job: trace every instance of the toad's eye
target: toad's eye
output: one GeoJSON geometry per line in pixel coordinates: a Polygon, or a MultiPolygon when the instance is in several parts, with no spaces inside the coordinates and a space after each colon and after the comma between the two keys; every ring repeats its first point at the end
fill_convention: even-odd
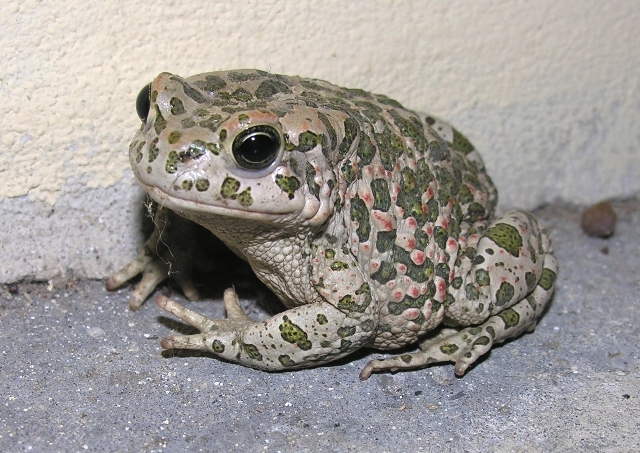
{"type": "Polygon", "coordinates": [[[259,170],[269,167],[278,157],[281,147],[281,142],[280,135],[276,129],[270,126],[264,125],[259,125],[248,128],[237,135],[233,142],[232,149],[233,156],[239,166],[249,170],[259,170]]]}
{"type": "Polygon", "coordinates": [[[150,96],[151,84],[148,84],[140,91],[137,97],[136,102],[136,110],[139,117],[145,123],[150,109],[150,96]]]}

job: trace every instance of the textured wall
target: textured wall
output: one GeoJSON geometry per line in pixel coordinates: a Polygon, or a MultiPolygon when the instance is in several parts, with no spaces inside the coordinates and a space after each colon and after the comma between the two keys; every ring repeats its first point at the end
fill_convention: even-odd
{"type": "Polygon", "coordinates": [[[359,87],[389,95],[415,110],[427,111],[452,122],[480,149],[501,195],[501,208],[516,206],[530,208],[557,198],[587,204],[604,198],[630,195],[640,191],[640,34],[637,30],[640,14],[637,0],[508,2],[502,1],[372,1],[368,0],[248,1],[244,2],[185,0],[179,2],[103,1],[69,2],[63,0],[7,2],[0,3],[0,93],[3,109],[0,124],[0,281],[74,274],[101,278],[133,256],[139,240],[143,198],[131,178],[126,154],[128,142],[139,124],[133,104],[138,90],[162,70],[185,75],[221,69],[249,67],[326,79],[344,86],[359,87]]]}

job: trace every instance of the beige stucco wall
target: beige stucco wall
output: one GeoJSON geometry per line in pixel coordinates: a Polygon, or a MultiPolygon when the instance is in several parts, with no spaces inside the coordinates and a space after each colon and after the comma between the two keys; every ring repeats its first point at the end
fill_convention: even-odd
{"type": "Polygon", "coordinates": [[[43,0],[0,3],[0,98],[2,102],[0,156],[0,281],[74,274],[101,278],[132,257],[141,238],[139,231],[141,197],[129,173],[127,143],[139,124],[133,104],[138,90],[162,70],[185,75],[214,70],[250,67],[329,80],[337,84],[384,93],[417,110],[427,111],[452,122],[479,148],[500,191],[502,209],[514,206],[529,208],[558,199],[586,203],[640,192],[640,4],[637,0],[439,1],[328,0],[288,1],[85,1],[43,0]]]}

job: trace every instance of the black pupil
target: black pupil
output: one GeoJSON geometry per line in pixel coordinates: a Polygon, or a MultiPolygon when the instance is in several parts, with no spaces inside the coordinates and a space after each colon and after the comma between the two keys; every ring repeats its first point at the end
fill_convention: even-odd
{"type": "Polygon", "coordinates": [[[136,110],[139,117],[143,122],[147,119],[150,108],[150,96],[151,84],[148,84],[140,91],[137,97],[136,102],[136,110]]]}
{"type": "Polygon", "coordinates": [[[267,167],[273,163],[277,158],[280,147],[280,142],[278,133],[271,126],[256,126],[246,130],[237,136],[233,144],[233,155],[240,166],[249,169],[262,169],[267,167]]]}

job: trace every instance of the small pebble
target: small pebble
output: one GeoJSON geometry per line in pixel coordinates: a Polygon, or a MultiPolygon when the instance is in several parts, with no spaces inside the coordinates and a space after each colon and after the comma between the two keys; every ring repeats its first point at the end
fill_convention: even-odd
{"type": "Polygon", "coordinates": [[[19,290],[19,288],[17,284],[11,284],[8,286],[8,290],[10,294],[14,295],[18,294],[19,290]]]}
{"type": "Polygon", "coordinates": [[[605,238],[610,236],[614,233],[617,219],[616,215],[610,203],[608,202],[603,202],[596,204],[584,211],[581,218],[581,226],[583,230],[587,235],[605,238]]]}

